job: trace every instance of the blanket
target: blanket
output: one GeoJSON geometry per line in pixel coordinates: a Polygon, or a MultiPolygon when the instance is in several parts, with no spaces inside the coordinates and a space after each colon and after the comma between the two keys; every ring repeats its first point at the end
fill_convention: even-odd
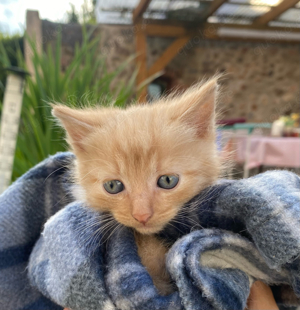
{"type": "Polygon", "coordinates": [[[205,310],[219,309],[240,310],[245,308],[251,284],[258,278],[271,285],[278,304],[299,306],[300,288],[300,179],[296,174],[285,171],[267,172],[248,179],[233,181],[221,181],[200,193],[184,206],[178,215],[157,237],[171,245],[165,260],[167,267],[176,288],[175,292],[167,296],[161,296],[154,286],[152,280],[137,254],[133,231],[126,227],[110,232],[108,236],[101,232],[102,219],[106,216],[88,208],[83,202],[75,201],[70,192],[72,185],[68,176],[76,157],[70,153],[60,153],[47,159],[32,169],[10,186],[0,197],[0,309],[15,310],[54,310],[68,307],[73,310],[205,310]]]}

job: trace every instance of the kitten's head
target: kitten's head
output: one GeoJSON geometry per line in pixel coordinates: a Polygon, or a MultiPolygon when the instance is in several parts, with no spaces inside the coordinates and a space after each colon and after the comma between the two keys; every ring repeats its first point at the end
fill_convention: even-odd
{"type": "Polygon", "coordinates": [[[212,79],[203,85],[193,87],[180,96],[170,96],[151,105],[135,105],[124,110],[112,108],[95,108],[76,110],[60,105],[54,107],[53,115],[57,117],[67,131],[67,139],[77,157],[76,170],[76,178],[77,182],[83,190],[83,197],[89,206],[97,210],[110,212],[118,222],[135,229],[141,233],[148,234],[159,232],[171,220],[175,217],[183,205],[205,187],[211,184],[217,179],[220,166],[215,144],[215,102],[217,94],[217,79],[212,79]]]}

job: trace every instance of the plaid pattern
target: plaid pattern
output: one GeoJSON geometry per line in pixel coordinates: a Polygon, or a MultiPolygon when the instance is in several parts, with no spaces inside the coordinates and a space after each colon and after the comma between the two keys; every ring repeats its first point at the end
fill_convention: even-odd
{"type": "Polygon", "coordinates": [[[167,268],[178,290],[169,296],[160,296],[146,270],[141,264],[137,251],[132,230],[124,227],[110,236],[107,243],[102,241],[108,239],[99,233],[102,215],[87,208],[79,201],[73,201],[69,194],[68,172],[75,158],[72,153],[61,153],[47,159],[27,173],[12,185],[0,198],[0,309],[14,310],[23,309],[53,310],[68,307],[75,310],[163,310],[244,309],[252,282],[258,278],[276,286],[274,290],[277,301],[291,305],[300,304],[294,293],[300,297],[300,263],[298,258],[300,251],[300,178],[294,174],[282,171],[268,172],[249,179],[236,181],[224,181],[202,192],[182,208],[183,220],[181,214],[158,236],[173,244],[166,258],[167,268]]]}

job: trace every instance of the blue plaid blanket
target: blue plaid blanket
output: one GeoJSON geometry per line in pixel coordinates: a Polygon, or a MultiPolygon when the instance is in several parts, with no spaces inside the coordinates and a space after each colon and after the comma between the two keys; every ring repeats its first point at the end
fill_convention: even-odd
{"type": "Polygon", "coordinates": [[[29,171],[6,190],[0,197],[0,309],[13,310],[53,310],[68,307],[74,310],[207,310],[217,309],[240,310],[245,308],[250,286],[257,278],[271,285],[277,302],[286,305],[299,305],[300,287],[300,177],[287,171],[267,172],[249,179],[221,182],[203,191],[183,207],[184,221],[180,213],[180,225],[177,218],[157,236],[173,244],[166,257],[167,268],[178,290],[169,296],[160,296],[147,272],[140,262],[132,230],[126,227],[110,236],[107,242],[101,242],[103,236],[98,234],[102,214],[92,211],[79,201],[75,201],[70,194],[69,172],[75,159],[72,153],[60,153],[47,159],[29,171]]]}

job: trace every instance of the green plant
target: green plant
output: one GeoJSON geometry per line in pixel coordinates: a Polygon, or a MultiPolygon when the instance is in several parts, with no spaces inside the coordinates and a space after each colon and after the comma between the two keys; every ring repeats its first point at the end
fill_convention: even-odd
{"type": "Polygon", "coordinates": [[[80,23],[86,25],[96,24],[95,9],[96,4],[96,0],[84,0],[79,10],[76,10],[75,5],[71,3],[70,4],[71,8],[66,13],[66,22],[69,23],[80,23]]]}
{"type": "MultiPolygon", "coordinates": [[[[54,50],[49,45],[46,51],[41,54],[38,53],[35,44],[26,37],[33,52],[32,59],[36,76],[27,78],[26,89],[24,94],[21,118],[13,171],[13,180],[20,176],[30,168],[51,154],[66,150],[66,145],[63,141],[63,132],[56,124],[51,115],[51,108],[48,102],[62,102],[72,106],[90,105],[107,105],[112,103],[123,108],[132,97],[137,72],[133,72],[131,79],[113,89],[112,84],[119,75],[128,65],[134,57],[128,58],[115,72],[108,72],[105,63],[105,56],[101,56],[98,51],[99,39],[91,39],[91,35],[83,29],[83,42],[76,47],[73,60],[64,72],[61,71],[61,39],[59,35],[54,50]]],[[[6,66],[10,65],[6,50],[0,45],[0,60],[6,66]]],[[[18,67],[26,68],[22,52],[17,50],[18,67]]]]}
{"type": "Polygon", "coordinates": [[[79,17],[77,11],[76,13],[75,5],[71,3],[70,2],[71,10],[66,12],[67,16],[67,23],[74,23],[78,24],[79,22],[79,17]]]}

